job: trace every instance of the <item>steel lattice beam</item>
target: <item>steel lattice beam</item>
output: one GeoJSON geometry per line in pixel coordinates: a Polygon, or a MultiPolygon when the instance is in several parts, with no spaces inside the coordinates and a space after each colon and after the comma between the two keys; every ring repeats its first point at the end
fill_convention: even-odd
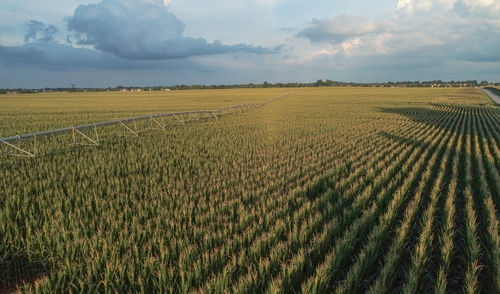
{"type": "Polygon", "coordinates": [[[158,120],[169,117],[185,125],[186,121],[180,118],[188,119],[193,116],[197,121],[201,117],[218,119],[218,116],[228,113],[243,112],[243,111],[261,107],[269,103],[290,95],[292,93],[288,93],[268,100],[262,103],[255,104],[255,103],[235,105],[215,110],[202,110],[178,112],[139,116],[128,118],[82,125],[43,131],[0,138],[0,144],[18,152],[19,153],[10,155],[29,157],[36,157],[36,146],[37,138],[54,135],[69,133],[72,135],[72,143],[77,145],[76,136],[80,136],[89,142],[87,145],[99,145],[99,140],[97,128],[112,125],[121,126],[137,137],[139,133],[137,129],[137,122],[150,120],[151,129],[156,129],[152,127],[155,123],[161,130],[165,130],[166,124],[158,120]],[[34,138],[34,151],[29,151],[19,146],[22,141],[30,138],[34,138]],[[84,133],[84,130],[94,129],[96,138],[94,139],[84,133]],[[134,129],[128,126],[127,123],[134,123],[134,129]]]}

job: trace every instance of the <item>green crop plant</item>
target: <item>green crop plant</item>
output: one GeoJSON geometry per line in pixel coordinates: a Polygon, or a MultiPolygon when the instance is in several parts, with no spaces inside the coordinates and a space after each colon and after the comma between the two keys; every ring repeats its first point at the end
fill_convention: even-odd
{"type": "MultiPolygon", "coordinates": [[[[174,118],[157,121],[165,128],[151,127],[152,121],[138,122],[136,135],[120,125],[97,129],[99,144],[83,145],[85,136],[73,141],[70,133],[37,139],[38,157],[11,157],[9,146],[0,144],[0,292],[43,293],[418,293],[497,293],[500,288],[500,129],[500,109],[477,88],[392,88],[320,87],[295,89],[249,89],[146,92],[47,93],[0,96],[0,137],[157,113],[227,107],[231,105],[263,102],[270,98],[291,94],[259,108],[210,119],[193,119],[184,124],[174,118]]],[[[19,145],[29,148],[33,142],[26,140],[19,145]]],[[[92,129],[83,134],[97,139],[92,129]]]]}

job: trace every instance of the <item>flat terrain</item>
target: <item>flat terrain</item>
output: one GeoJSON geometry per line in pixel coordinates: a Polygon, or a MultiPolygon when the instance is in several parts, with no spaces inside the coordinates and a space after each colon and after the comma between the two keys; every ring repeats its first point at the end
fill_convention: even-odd
{"type": "Polygon", "coordinates": [[[269,95],[278,95],[291,91],[284,89],[277,89],[271,92],[257,89],[253,91],[237,90],[229,90],[219,91],[215,90],[193,91],[111,92],[81,93],[70,93],[66,92],[10,95],[0,95],[0,137],[51,129],[124,118],[135,116],[189,110],[211,110],[236,104],[260,102],[269,95]]]}
{"type": "Polygon", "coordinates": [[[290,96],[249,112],[181,125],[173,124],[164,131],[145,131],[137,137],[108,135],[99,146],[73,146],[55,139],[39,143],[62,150],[31,159],[3,155],[0,159],[0,290],[44,293],[107,292],[289,293],[294,292],[317,293],[423,293],[499,293],[500,287],[500,110],[478,89],[307,88],[303,89],[257,89],[141,93],[53,94],[0,96],[0,132],[2,136],[130,116],[179,110],[205,109],[250,102],[259,102],[291,92],[290,96]]]}

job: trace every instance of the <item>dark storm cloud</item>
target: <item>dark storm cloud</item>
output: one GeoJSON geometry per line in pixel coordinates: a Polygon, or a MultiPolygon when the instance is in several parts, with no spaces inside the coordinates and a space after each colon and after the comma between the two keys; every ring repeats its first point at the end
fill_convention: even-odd
{"type": "Polygon", "coordinates": [[[19,66],[43,68],[50,70],[62,70],[84,68],[103,68],[129,70],[138,69],[148,69],[161,68],[166,70],[171,69],[189,69],[199,71],[205,71],[210,70],[208,67],[194,62],[188,59],[154,61],[146,60],[129,60],[121,58],[109,53],[83,48],[76,48],[69,45],[59,44],[52,41],[46,42],[41,41],[28,43],[21,46],[0,46],[0,63],[10,66],[19,66]]]}
{"type": "Polygon", "coordinates": [[[168,11],[166,7],[160,7],[143,1],[133,0],[120,1],[116,0],[103,0],[100,4],[80,5],[75,11],[73,16],[67,19],[68,28],[75,33],[79,44],[92,45],[98,50],[111,53],[126,59],[174,59],[205,55],[240,52],[259,54],[265,54],[279,51],[279,48],[270,49],[259,46],[251,46],[246,44],[226,45],[218,41],[210,42],[202,38],[195,38],[184,36],[185,25],[175,15],[168,11]]]}
{"type": "Polygon", "coordinates": [[[252,46],[244,44],[226,45],[218,41],[210,42],[202,38],[193,38],[183,36],[185,25],[164,7],[157,6],[143,1],[135,0],[103,0],[100,4],[80,5],[75,11],[73,16],[66,19],[69,30],[75,34],[68,38],[64,44],[54,38],[58,31],[55,26],[35,20],[29,20],[24,38],[24,44],[17,46],[8,46],[0,45],[0,62],[9,67],[18,66],[42,68],[49,70],[61,69],[102,68],[127,70],[140,69],[189,70],[200,72],[213,71],[214,67],[197,63],[188,57],[214,54],[233,53],[243,53],[266,54],[280,51],[280,47],[271,49],[258,46],[252,46]]]}
{"type": "Polygon", "coordinates": [[[58,30],[55,26],[51,25],[46,25],[43,23],[39,21],[34,20],[30,20],[28,24],[28,32],[25,34],[24,39],[25,42],[34,41],[52,41],[54,36],[58,31],[58,30]]]}

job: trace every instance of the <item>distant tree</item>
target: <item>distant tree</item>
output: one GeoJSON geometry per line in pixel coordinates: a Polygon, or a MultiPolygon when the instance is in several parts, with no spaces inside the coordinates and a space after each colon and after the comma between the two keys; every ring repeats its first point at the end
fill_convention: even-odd
{"type": "Polygon", "coordinates": [[[325,85],[330,87],[335,85],[335,82],[331,80],[327,79],[325,83],[325,85]]]}
{"type": "Polygon", "coordinates": [[[325,81],[324,83],[320,78],[315,84],[316,87],[321,87],[326,85],[325,81]]]}

